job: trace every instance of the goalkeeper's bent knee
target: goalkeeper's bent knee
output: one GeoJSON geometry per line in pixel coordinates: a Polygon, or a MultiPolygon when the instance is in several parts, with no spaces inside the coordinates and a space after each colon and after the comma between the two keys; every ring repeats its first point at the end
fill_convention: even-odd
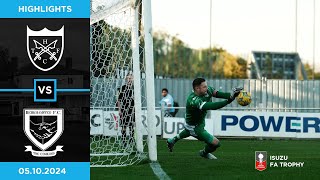
{"type": "Polygon", "coordinates": [[[211,144],[210,146],[215,149],[216,149],[221,146],[221,144],[219,140],[217,144],[211,144]]]}

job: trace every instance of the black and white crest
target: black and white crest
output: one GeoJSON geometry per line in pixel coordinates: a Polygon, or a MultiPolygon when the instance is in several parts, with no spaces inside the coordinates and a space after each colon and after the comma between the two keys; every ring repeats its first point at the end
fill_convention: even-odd
{"type": "Polygon", "coordinates": [[[43,151],[47,149],[55,143],[63,133],[63,109],[24,109],[24,131],[26,135],[34,145],[35,145],[43,151]]]}
{"type": "Polygon", "coordinates": [[[59,30],[55,31],[51,31],[46,28],[43,29],[39,31],[35,31],[31,30],[27,25],[27,50],[29,58],[35,67],[36,67],[40,70],[44,71],[48,71],[52,69],[56,66],[57,66],[63,54],[64,46],[64,26],[59,30]]]}

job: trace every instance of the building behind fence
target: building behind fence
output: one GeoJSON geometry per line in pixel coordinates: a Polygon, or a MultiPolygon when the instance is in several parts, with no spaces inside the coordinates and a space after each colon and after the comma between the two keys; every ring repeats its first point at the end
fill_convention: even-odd
{"type": "Polygon", "coordinates": [[[307,74],[305,70],[301,60],[298,53],[284,52],[274,52],[256,51],[252,51],[253,59],[253,63],[251,67],[251,72],[249,75],[250,79],[261,79],[261,77],[266,77],[269,79],[282,79],[303,80],[307,79],[307,74]]]}

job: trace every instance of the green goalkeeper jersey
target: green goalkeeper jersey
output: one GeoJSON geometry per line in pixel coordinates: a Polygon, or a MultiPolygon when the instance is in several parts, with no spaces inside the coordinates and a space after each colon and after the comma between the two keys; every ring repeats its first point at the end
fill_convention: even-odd
{"type": "Polygon", "coordinates": [[[212,102],[212,98],[215,91],[216,90],[212,87],[208,86],[207,94],[202,96],[198,96],[193,92],[188,96],[186,106],[186,123],[190,125],[196,125],[205,124],[205,118],[207,114],[207,110],[202,110],[202,106],[207,102],[212,102]]]}

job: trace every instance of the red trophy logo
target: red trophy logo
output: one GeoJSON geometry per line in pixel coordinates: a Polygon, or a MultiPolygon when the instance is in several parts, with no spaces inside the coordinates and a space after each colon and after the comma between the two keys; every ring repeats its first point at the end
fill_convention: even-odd
{"type": "Polygon", "coordinates": [[[267,152],[265,151],[256,151],[255,154],[255,169],[259,170],[257,171],[262,171],[266,169],[267,167],[267,152]]]}

